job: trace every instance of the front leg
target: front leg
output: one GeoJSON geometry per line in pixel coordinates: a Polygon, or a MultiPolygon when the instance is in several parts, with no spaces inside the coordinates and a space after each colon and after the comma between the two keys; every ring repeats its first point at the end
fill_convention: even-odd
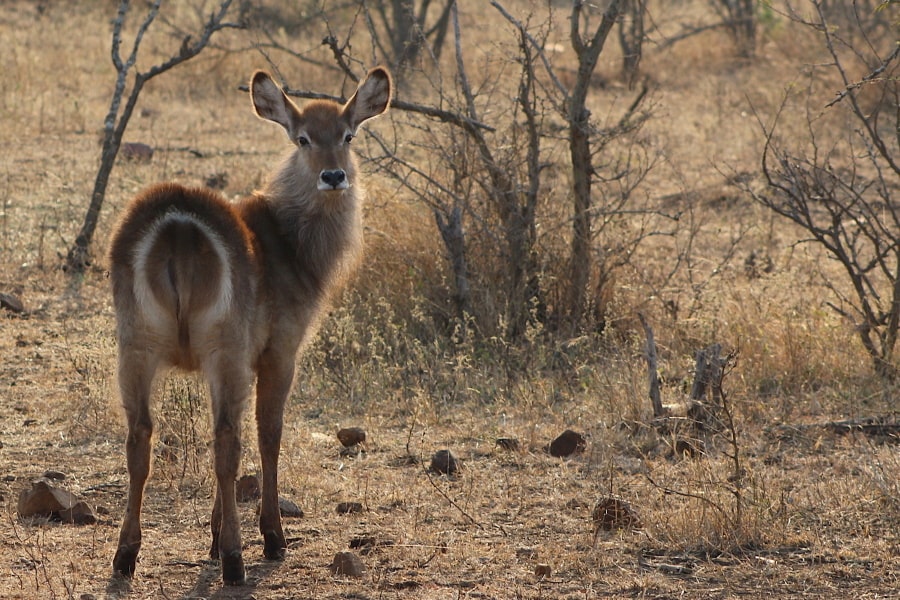
{"type": "Polygon", "coordinates": [[[268,349],[260,359],[258,370],[256,412],[259,448],[262,466],[262,494],[259,524],[259,528],[264,540],[264,554],[266,558],[273,560],[283,559],[286,551],[286,540],[282,528],[278,494],[278,465],[283,426],[283,413],[286,400],[292,385],[294,373],[294,352],[277,353],[268,349]]]}

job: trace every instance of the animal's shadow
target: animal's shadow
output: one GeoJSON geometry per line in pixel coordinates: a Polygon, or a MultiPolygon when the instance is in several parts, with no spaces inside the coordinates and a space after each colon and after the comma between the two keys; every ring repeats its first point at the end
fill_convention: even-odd
{"type": "MultiPolygon", "coordinates": [[[[166,593],[165,597],[179,597],[184,600],[200,598],[206,598],[210,600],[240,600],[253,598],[260,582],[266,581],[284,562],[264,560],[248,563],[245,584],[238,586],[222,586],[221,581],[221,571],[219,561],[205,560],[199,563],[200,571],[191,589],[183,593],[172,595],[166,593]]],[[[110,578],[107,584],[105,596],[107,600],[125,599],[132,594],[132,581],[114,573],[110,578]]],[[[160,591],[164,591],[163,585],[160,581],[160,591]]]]}

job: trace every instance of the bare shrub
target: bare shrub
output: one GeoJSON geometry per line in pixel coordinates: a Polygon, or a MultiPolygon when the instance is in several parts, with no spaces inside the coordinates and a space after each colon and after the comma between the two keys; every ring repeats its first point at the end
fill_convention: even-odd
{"type": "Polygon", "coordinates": [[[172,56],[144,70],[136,66],[139,53],[145,35],[160,13],[161,0],[157,0],[149,5],[141,23],[134,35],[131,51],[124,58],[121,49],[127,16],[130,10],[130,0],[121,0],[114,20],[111,47],[111,58],[117,74],[109,110],[104,121],[101,158],[89,204],[81,229],[67,255],[66,268],[74,272],[82,272],[90,263],[90,248],[98,222],[110,176],[121,145],[123,136],[145,83],[157,76],[195,57],[207,48],[213,36],[224,29],[242,27],[239,23],[226,21],[231,14],[233,0],[223,0],[215,11],[210,14],[197,32],[189,33],[182,32],[180,47],[172,56]],[[131,77],[130,88],[126,97],[128,85],[131,77]]]}
{"type": "Polygon", "coordinates": [[[823,282],[834,296],[828,305],[852,323],[878,374],[894,378],[897,368],[894,355],[900,321],[900,207],[897,203],[898,150],[896,105],[900,95],[897,78],[900,50],[891,38],[875,39],[857,30],[865,43],[853,44],[831,25],[822,2],[815,2],[816,15],[808,21],[789,7],[791,19],[818,32],[831,59],[810,72],[811,80],[829,76],[840,82],[841,89],[828,104],[811,90],[807,91],[807,138],[793,144],[779,137],[779,112],[770,124],[761,123],[765,139],[761,165],[768,189],[762,191],[746,188],[759,203],[799,226],[809,240],[819,245],[839,264],[847,279],[836,280],[823,275],[823,282]],[[853,72],[869,73],[861,79],[854,79],[853,72]]]}
{"type": "MultiPolygon", "coordinates": [[[[522,340],[530,328],[595,326],[603,329],[616,268],[628,262],[639,241],[658,232],[643,215],[656,211],[633,205],[634,194],[655,162],[639,133],[650,112],[644,105],[649,89],[641,88],[626,108],[616,107],[618,115],[599,121],[586,106],[595,68],[606,39],[624,6],[618,2],[608,7],[594,30],[589,28],[591,9],[579,1],[572,9],[569,39],[582,66],[570,89],[563,84],[552,63],[548,40],[557,28],[552,9],[539,21],[532,14],[522,23],[495,1],[493,5],[512,26],[512,37],[498,41],[505,53],[484,58],[470,51],[454,5],[450,6],[449,17],[455,50],[451,61],[430,53],[431,66],[414,74],[427,91],[417,93],[423,100],[404,97],[394,101],[394,120],[403,136],[372,137],[376,145],[368,147],[369,159],[431,212],[446,255],[453,293],[435,289],[434,316],[445,323],[445,331],[463,335],[472,327],[486,338],[498,332],[513,340],[522,340]],[[487,59],[503,73],[499,78],[471,66],[487,59]],[[543,177],[550,172],[563,186],[546,187],[543,177]],[[561,137],[560,118],[568,132],[561,137]],[[596,185],[604,189],[598,194],[591,191],[596,185]],[[570,203],[568,214],[560,207],[570,203]]],[[[350,51],[360,15],[325,14],[329,34],[323,42],[346,78],[353,82],[365,61],[350,51]],[[341,22],[347,34],[337,35],[335,28],[341,22]]],[[[369,27],[374,48],[384,45],[382,27],[369,27]]],[[[309,98],[304,90],[290,90],[290,94],[309,98]]]]}
{"type": "Polygon", "coordinates": [[[642,106],[648,90],[644,88],[611,125],[598,124],[585,104],[594,70],[606,39],[623,7],[615,2],[604,12],[600,23],[583,38],[588,19],[582,2],[572,9],[570,39],[580,64],[575,82],[568,89],[556,72],[546,45],[555,25],[551,15],[537,24],[517,20],[497,1],[491,4],[509,21],[517,38],[515,52],[502,58],[517,69],[504,68],[510,78],[474,81],[462,48],[458,21],[454,20],[456,45],[455,88],[434,85],[442,105],[454,107],[459,118],[445,121],[444,132],[420,121],[414,128],[427,133],[417,162],[390,152],[393,160],[385,169],[433,210],[454,273],[457,315],[472,314],[481,332],[490,333],[500,322],[507,337],[518,340],[533,324],[561,325],[564,321],[575,329],[583,322],[602,325],[612,273],[649,231],[624,224],[642,211],[631,205],[632,195],[653,163],[636,135],[649,114],[642,106]],[[567,189],[550,191],[542,186],[544,173],[559,166],[568,171],[567,189]],[[560,160],[559,119],[566,123],[568,156],[560,160]],[[562,194],[570,195],[572,207],[568,215],[558,209],[562,194]],[[474,305],[496,307],[495,314],[469,313],[474,305]],[[491,302],[473,302],[473,293],[492,296],[491,302]],[[421,166],[430,154],[439,157],[432,165],[421,166]],[[606,190],[600,194],[590,192],[594,183],[606,190]],[[559,235],[568,226],[571,235],[559,235]]]}

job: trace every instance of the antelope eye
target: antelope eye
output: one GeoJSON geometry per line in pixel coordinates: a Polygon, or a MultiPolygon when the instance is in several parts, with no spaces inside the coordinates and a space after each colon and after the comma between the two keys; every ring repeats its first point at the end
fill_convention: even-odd
{"type": "Polygon", "coordinates": [[[354,135],[350,133],[345,134],[344,143],[349,145],[354,138],[354,135]]]}
{"type": "Polygon", "coordinates": [[[299,146],[308,146],[310,143],[309,139],[305,136],[301,135],[297,137],[297,142],[299,146]]]}

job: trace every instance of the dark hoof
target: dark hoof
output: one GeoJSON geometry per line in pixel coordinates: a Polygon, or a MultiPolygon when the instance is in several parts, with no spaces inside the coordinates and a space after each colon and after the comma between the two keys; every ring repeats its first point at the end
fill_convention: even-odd
{"type": "Polygon", "coordinates": [[[244,584],[245,580],[245,574],[244,563],[241,555],[239,552],[222,558],[221,562],[223,583],[226,585],[238,586],[244,584]]]}
{"type": "Polygon", "coordinates": [[[136,560],[140,545],[135,546],[123,545],[117,549],[113,562],[114,572],[128,578],[132,578],[136,568],[136,560]]]}
{"type": "Polygon", "coordinates": [[[286,542],[283,535],[281,535],[273,531],[264,533],[264,555],[266,559],[273,560],[284,560],[286,553],[286,542]]]}

